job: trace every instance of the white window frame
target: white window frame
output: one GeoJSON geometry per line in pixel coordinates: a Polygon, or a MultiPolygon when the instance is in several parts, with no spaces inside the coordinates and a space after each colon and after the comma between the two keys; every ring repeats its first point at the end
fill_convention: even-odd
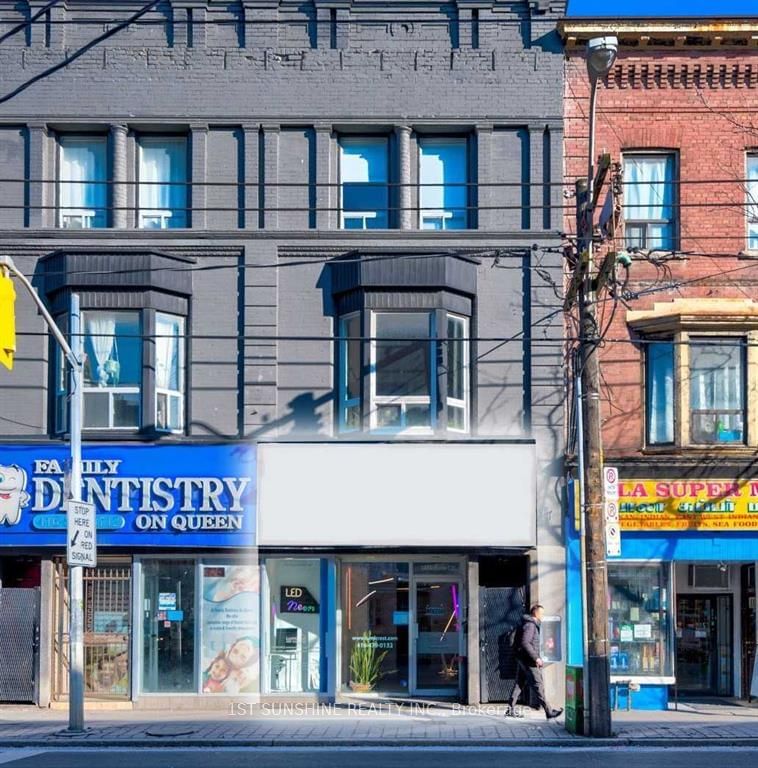
{"type": "MultiPolygon", "coordinates": [[[[97,215],[97,209],[67,208],[61,206],[61,185],[80,183],[80,184],[97,183],[107,182],[108,172],[108,138],[100,134],[62,134],[57,141],[57,172],[56,187],[58,227],[64,229],[94,229],[93,223],[97,215]],[[67,143],[76,144],[85,144],[95,142],[103,144],[106,166],[102,180],[96,179],[89,181],[76,182],[62,178],[62,158],[67,143]],[[80,220],[81,226],[75,227],[70,225],[76,220],[80,220]]],[[[105,202],[106,207],[104,211],[105,221],[103,228],[108,228],[108,187],[106,183],[105,202]]]]}
{"type": "Polygon", "coordinates": [[[695,329],[688,332],[687,345],[687,367],[686,372],[688,387],[686,409],[688,442],[690,446],[696,447],[743,448],[748,445],[750,404],[749,399],[749,377],[747,347],[750,338],[744,333],[733,332],[715,333],[700,333],[695,329]],[[741,379],[739,383],[741,391],[742,407],[741,412],[743,437],[738,441],[720,441],[696,442],[693,437],[693,418],[696,413],[715,414],[723,413],[726,409],[693,409],[691,403],[691,389],[693,385],[692,348],[701,344],[706,347],[709,341],[715,344],[721,343],[734,345],[739,351],[741,359],[741,379]]]}
{"type": "MultiPolygon", "coordinates": [[[[84,402],[83,415],[83,430],[106,430],[118,432],[138,432],[142,427],[142,400],[141,393],[144,386],[144,372],[142,356],[143,352],[141,342],[140,377],[141,383],[138,387],[133,385],[112,387],[86,386],[82,377],[82,390],[84,402]],[[113,397],[118,394],[138,394],[138,409],[136,425],[128,426],[114,426],[114,410],[113,397]],[[96,394],[108,394],[108,426],[90,426],[86,424],[86,397],[87,393],[96,394]]],[[[137,314],[140,332],[142,334],[143,322],[143,313],[139,310],[102,310],[96,309],[82,311],[82,329],[86,328],[85,321],[86,315],[99,312],[110,313],[137,314]]]]}
{"type": "Polygon", "coordinates": [[[108,410],[109,422],[107,426],[90,426],[85,423],[83,427],[86,430],[109,430],[122,432],[137,431],[140,429],[141,419],[141,404],[138,400],[138,412],[137,425],[131,426],[116,426],[113,424],[114,418],[114,410],[113,399],[114,395],[131,394],[140,394],[140,387],[83,387],[83,393],[86,402],[86,394],[108,394],[108,410]]]}
{"type": "MultiPolygon", "coordinates": [[[[347,398],[348,364],[349,358],[346,326],[349,321],[358,318],[360,327],[361,312],[352,312],[339,318],[340,354],[339,387],[339,411],[338,418],[339,432],[344,433],[357,432],[361,429],[360,424],[363,419],[359,419],[359,425],[355,427],[348,427],[346,417],[348,408],[357,407],[361,410],[361,398],[359,393],[357,397],[347,398]]],[[[361,351],[361,360],[363,353],[362,342],[359,342],[361,351]]]]}
{"type": "MultiPolygon", "coordinates": [[[[462,315],[446,312],[446,324],[449,320],[460,321],[463,326],[462,346],[463,376],[463,400],[447,396],[446,408],[462,408],[464,416],[463,429],[452,428],[448,413],[447,418],[447,430],[463,434],[468,434],[470,429],[469,405],[470,401],[470,359],[469,336],[470,319],[462,315]]],[[[449,356],[450,337],[449,332],[446,336],[448,347],[447,359],[449,367],[449,356]]]]}
{"type": "MultiPolygon", "coordinates": [[[[185,355],[186,333],[186,320],[184,316],[161,312],[155,312],[157,330],[157,319],[162,316],[179,322],[179,332],[177,353],[178,367],[178,389],[159,387],[156,378],[155,391],[155,430],[161,432],[177,434],[183,434],[185,425],[185,355]],[[158,400],[161,395],[165,396],[167,401],[167,415],[171,413],[170,404],[172,398],[179,400],[179,426],[171,427],[159,427],[158,422],[158,400]]],[[[157,342],[155,351],[156,359],[156,372],[157,370],[157,342]]]]}
{"type": "Polygon", "coordinates": [[[441,222],[440,230],[447,230],[446,222],[454,217],[452,211],[443,211],[421,210],[421,223],[420,228],[427,231],[439,231],[432,227],[427,227],[426,224],[437,219],[441,222]]]}
{"type": "Polygon", "coordinates": [[[172,210],[160,209],[155,209],[151,210],[139,210],[139,220],[138,224],[140,229],[165,229],[169,228],[168,220],[172,218],[173,214],[172,210]],[[144,221],[149,218],[160,219],[160,227],[146,227],[144,221]]]}
{"type": "Polygon", "coordinates": [[[437,395],[437,371],[435,350],[437,341],[434,311],[420,309],[418,310],[370,310],[371,337],[370,348],[370,431],[380,434],[428,435],[435,433],[437,419],[436,411],[437,395]],[[427,314],[430,327],[429,345],[430,367],[430,396],[378,396],[376,392],[376,362],[377,340],[376,318],[378,314],[427,314]],[[406,410],[408,405],[430,405],[430,427],[406,426],[406,410]],[[378,427],[377,406],[400,406],[400,427],[378,427]]]}
{"type": "MultiPolygon", "coordinates": [[[[344,182],[342,174],[343,169],[344,141],[359,140],[375,144],[382,144],[385,150],[386,178],[385,184],[387,191],[387,206],[385,213],[387,218],[386,227],[390,228],[390,209],[391,205],[389,180],[390,176],[390,144],[387,136],[373,135],[364,136],[356,135],[347,135],[339,138],[339,166],[338,170],[339,184],[339,197],[340,229],[347,229],[344,223],[348,220],[360,220],[362,224],[361,229],[366,231],[368,221],[377,218],[378,211],[344,211],[344,182]]],[[[362,182],[346,182],[349,184],[362,182]]]]}
{"type": "MultiPolygon", "coordinates": [[[[755,196],[751,195],[750,188],[750,175],[749,171],[751,163],[755,164],[758,177],[758,151],[751,151],[746,153],[746,163],[745,167],[746,173],[746,242],[746,246],[749,251],[754,252],[758,251],[758,248],[750,246],[751,236],[751,230],[755,232],[755,237],[758,241],[758,194],[755,196]]],[[[755,183],[758,189],[758,179],[755,183]]]]}
{"type": "Polygon", "coordinates": [[[672,177],[674,181],[674,188],[671,205],[672,211],[672,219],[628,219],[624,209],[623,214],[624,236],[624,245],[628,245],[628,227],[644,227],[644,244],[641,248],[646,249],[650,247],[647,243],[650,239],[649,230],[650,225],[666,224],[671,227],[670,240],[673,248],[676,248],[678,237],[677,229],[678,223],[678,211],[676,195],[677,183],[679,176],[678,153],[673,150],[657,150],[631,149],[622,153],[622,164],[626,165],[627,161],[632,162],[636,159],[653,158],[669,158],[672,164],[672,177]]]}
{"type": "Polygon", "coordinates": [[[345,222],[349,220],[361,220],[361,227],[357,229],[365,230],[369,229],[367,222],[372,219],[376,219],[377,215],[376,211],[354,211],[346,212],[341,209],[342,216],[341,225],[341,229],[347,229],[345,222]]]}
{"type": "Polygon", "coordinates": [[[96,211],[92,210],[86,210],[60,209],[59,213],[60,221],[59,226],[64,229],[89,229],[93,228],[92,223],[96,215],[96,211]],[[82,225],[78,227],[70,225],[78,219],[82,225]]]}

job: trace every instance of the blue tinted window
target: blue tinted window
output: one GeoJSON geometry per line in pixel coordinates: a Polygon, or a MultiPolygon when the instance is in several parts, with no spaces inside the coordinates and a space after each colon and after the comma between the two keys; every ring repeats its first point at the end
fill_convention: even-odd
{"type": "Polygon", "coordinates": [[[465,138],[420,139],[420,228],[425,229],[465,229],[468,224],[468,178],[467,143],[465,138]]]}
{"type": "Polygon", "coordinates": [[[359,229],[388,228],[389,191],[388,186],[388,143],[385,137],[363,138],[344,138],[341,142],[340,165],[341,187],[341,227],[347,229],[359,229]]]}

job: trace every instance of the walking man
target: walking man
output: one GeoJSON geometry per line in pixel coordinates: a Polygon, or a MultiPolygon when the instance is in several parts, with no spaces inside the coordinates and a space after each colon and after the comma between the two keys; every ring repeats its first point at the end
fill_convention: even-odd
{"type": "Polygon", "coordinates": [[[529,615],[525,616],[522,624],[516,635],[514,648],[517,664],[517,678],[506,713],[509,717],[523,717],[522,713],[516,709],[519,696],[522,690],[530,689],[534,691],[539,704],[544,710],[548,720],[556,718],[562,714],[563,708],[553,708],[547,701],[542,670],[544,662],[540,657],[540,627],[544,609],[542,605],[536,604],[531,607],[529,615]]]}

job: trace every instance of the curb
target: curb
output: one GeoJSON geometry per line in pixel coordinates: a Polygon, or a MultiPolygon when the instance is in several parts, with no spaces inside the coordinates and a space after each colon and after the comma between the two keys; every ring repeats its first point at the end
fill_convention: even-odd
{"type": "Polygon", "coordinates": [[[544,748],[589,749],[600,749],[612,747],[646,747],[669,748],[721,747],[758,747],[758,737],[721,737],[709,738],[653,737],[649,738],[625,737],[602,739],[589,739],[582,737],[574,737],[543,739],[479,739],[475,740],[414,738],[397,739],[390,742],[386,739],[244,739],[235,738],[231,739],[215,738],[211,739],[163,738],[117,739],[90,739],[64,736],[59,739],[53,735],[39,739],[0,739],[0,748],[44,748],[61,751],[73,749],[115,747],[119,748],[130,747],[136,750],[146,748],[168,748],[172,749],[242,747],[246,748],[277,747],[326,748],[427,747],[459,748],[472,747],[514,747],[536,749],[544,748]]]}

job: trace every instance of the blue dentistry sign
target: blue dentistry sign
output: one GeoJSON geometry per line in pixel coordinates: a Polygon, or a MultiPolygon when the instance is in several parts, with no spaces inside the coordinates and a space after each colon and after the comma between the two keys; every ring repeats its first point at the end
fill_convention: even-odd
{"type": "MultiPolygon", "coordinates": [[[[100,444],[83,446],[83,477],[82,500],[95,504],[99,546],[156,547],[248,547],[256,544],[256,466],[255,447],[249,444],[193,445],[138,445],[100,444]]],[[[65,546],[66,524],[64,482],[69,456],[68,446],[62,444],[34,445],[0,445],[0,546],[65,546]]]]}

